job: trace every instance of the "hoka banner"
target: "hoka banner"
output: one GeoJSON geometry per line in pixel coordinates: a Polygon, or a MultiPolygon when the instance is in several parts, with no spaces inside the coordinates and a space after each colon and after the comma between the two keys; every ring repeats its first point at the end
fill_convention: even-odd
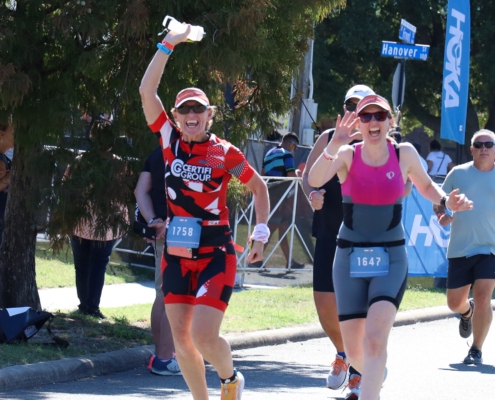
{"type": "Polygon", "coordinates": [[[464,144],[469,86],[470,50],[470,4],[469,0],[449,0],[448,5],[448,12],[446,32],[446,38],[444,62],[441,119],[441,138],[453,140],[461,144],[464,144]]]}
{"type": "Polygon", "coordinates": [[[440,226],[437,218],[432,209],[432,203],[421,196],[415,187],[413,188],[412,193],[406,197],[403,206],[403,221],[406,234],[406,246],[408,254],[409,266],[409,276],[424,276],[447,277],[447,263],[446,254],[450,233],[450,226],[444,227],[440,226]]]}

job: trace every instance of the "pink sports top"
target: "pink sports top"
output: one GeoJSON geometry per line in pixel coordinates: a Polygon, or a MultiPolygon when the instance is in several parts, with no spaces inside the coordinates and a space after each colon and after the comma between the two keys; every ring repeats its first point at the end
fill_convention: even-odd
{"type": "Polygon", "coordinates": [[[355,152],[351,167],[345,182],[341,186],[342,196],[350,196],[354,204],[385,205],[394,204],[398,198],[404,196],[405,186],[395,148],[390,142],[386,142],[390,153],[387,163],[382,166],[376,167],[370,166],[364,163],[361,156],[362,143],[355,144],[355,152]]]}
{"type": "Polygon", "coordinates": [[[393,143],[387,142],[389,153],[388,161],[383,166],[375,167],[365,164],[362,160],[362,143],[356,144],[352,164],[345,182],[341,185],[344,217],[339,233],[339,239],[355,243],[366,243],[373,242],[388,243],[403,242],[405,235],[401,221],[402,217],[402,204],[405,186],[399,163],[399,149],[394,147],[393,143]]]}

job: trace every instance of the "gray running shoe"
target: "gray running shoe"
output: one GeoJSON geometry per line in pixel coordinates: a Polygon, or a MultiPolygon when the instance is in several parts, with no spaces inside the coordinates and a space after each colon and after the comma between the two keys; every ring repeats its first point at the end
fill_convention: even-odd
{"type": "Polygon", "coordinates": [[[360,389],[361,385],[361,375],[355,374],[350,374],[348,385],[347,385],[350,390],[350,392],[346,395],[345,400],[359,400],[360,395],[361,391],[360,389]]]}
{"type": "Polygon", "coordinates": [[[341,356],[337,354],[335,360],[331,366],[332,368],[326,380],[327,385],[328,389],[337,390],[347,385],[349,374],[349,364],[346,359],[341,356]]]}
{"type": "Polygon", "coordinates": [[[468,354],[464,361],[465,364],[483,364],[482,353],[476,346],[473,345],[470,349],[468,354]]]}
{"type": "Polygon", "coordinates": [[[460,318],[459,329],[460,336],[463,338],[468,338],[472,333],[472,320],[474,313],[475,304],[473,299],[470,299],[469,302],[471,311],[471,315],[467,318],[461,316],[460,318]]]}

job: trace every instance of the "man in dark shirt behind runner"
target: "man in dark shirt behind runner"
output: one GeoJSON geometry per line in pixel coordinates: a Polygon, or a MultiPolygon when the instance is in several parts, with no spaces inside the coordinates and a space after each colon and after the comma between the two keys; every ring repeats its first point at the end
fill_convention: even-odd
{"type": "Polygon", "coordinates": [[[152,243],[155,247],[155,286],[156,294],[151,313],[151,325],[155,348],[155,354],[151,357],[149,368],[154,375],[182,375],[179,366],[173,353],[174,345],[170,325],[165,311],[164,296],[161,289],[162,281],[161,260],[164,246],[165,223],[167,216],[167,204],[165,192],[165,166],[161,147],[157,147],[147,159],[141,173],[134,193],[141,213],[148,225],[156,225],[157,231],[156,242],[152,243]]]}
{"type": "MultiPolygon", "coordinates": [[[[297,177],[293,154],[299,145],[299,139],[295,133],[288,133],[283,136],[281,143],[267,152],[263,161],[262,176],[283,177],[297,177]]],[[[279,233],[279,239],[284,235],[292,219],[293,190],[283,201],[273,215],[268,224],[271,233],[267,246],[272,236],[278,229],[279,233]]],[[[270,206],[273,210],[289,186],[291,182],[275,180],[269,184],[270,206]]],[[[288,267],[290,250],[286,235],[280,243],[280,247],[284,255],[288,267]]],[[[305,266],[292,259],[291,268],[302,268],[305,266]]]]}
{"type": "MultiPolygon", "coordinates": [[[[342,197],[340,185],[337,175],[320,188],[312,188],[308,182],[308,175],[311,168],[323,151],[332,137],[335,129],[329,129],[321,134],[309,155],[303,174],[303,183],[304,189],[310,200],[315,211],[313,219],[313,235],[316,239],[314,259],[313,286],[315,303],[320,322],[325,332],[337,349],[337,355],[327,379],[327,387],[334,390],[340,389],[347,383],[349,372],[349,365],[346,358],[340,328],[332,276],[332,266],[335,253],[337,236],[343,217],[342,197]]],[[[353,112],[361,99],[366,96],[375,93],[372,89],[364,85],[356,85],[349,90],[345,96],[344,111],[353,112]]],[[[351,388],[351,392],[347,395],[346,399],[357,399],[351,388]]],[[[351,366],[350,374],[359,374],[351,366]]]]}

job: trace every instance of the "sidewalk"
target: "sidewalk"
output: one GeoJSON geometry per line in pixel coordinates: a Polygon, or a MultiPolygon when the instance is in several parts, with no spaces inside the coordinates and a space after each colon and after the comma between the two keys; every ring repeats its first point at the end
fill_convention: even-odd
{"type": "MultiPolygon", "coordinates": [[[[138,304],[153,304],[156,294],[154,280],[145,282],[110,285],[105,285],[103,289],[100,305],[101,308],[121,307],[138,304]]],[[[62,288],[40,289],[39,293],[42,309],[47,311],[66,310],[72,310],[76,309],[79,303],[77,296],[77,292],[75,287],[62,288]]],[[[262,285],[244,285],[244,289],[237,289],[234,291],[255,289],[259,290],[264,289],[278,289],[274,286],[262,285]]]]}

